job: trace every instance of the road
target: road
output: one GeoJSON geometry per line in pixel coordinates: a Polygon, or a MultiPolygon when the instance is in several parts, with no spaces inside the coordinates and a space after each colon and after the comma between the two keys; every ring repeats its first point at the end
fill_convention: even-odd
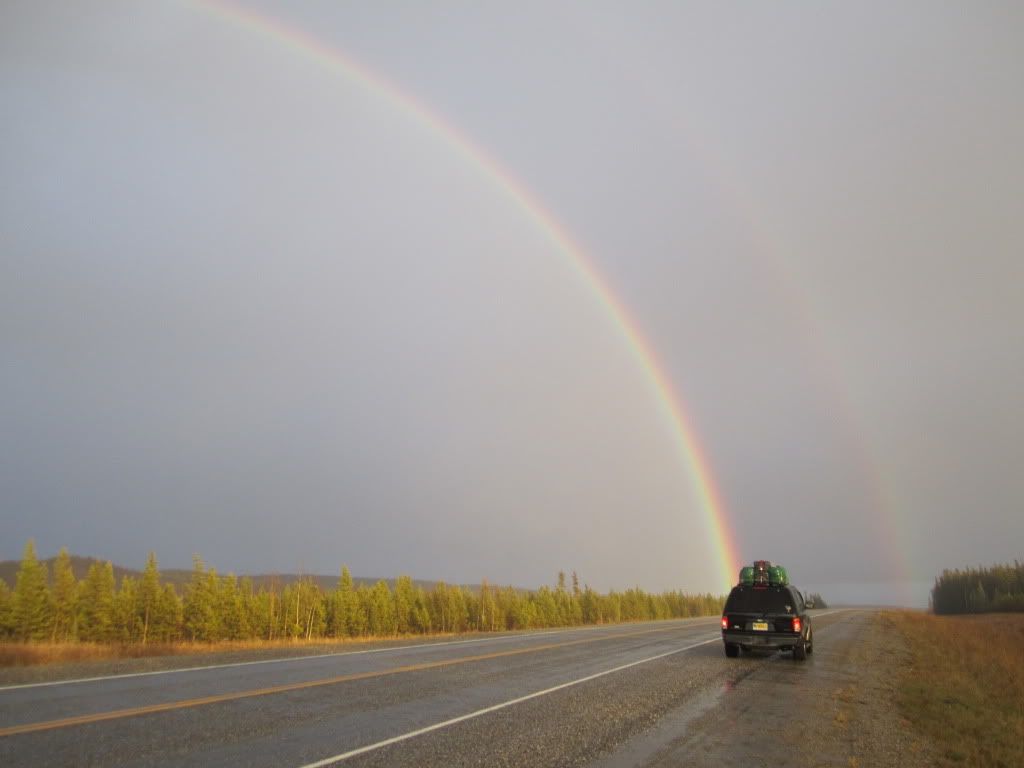
{"type": "MultiPolygon", "coordinates": [[[[741,718],[755,691],[781,711],[816,687],[831,695],[842,675],[852,675],[850,655],[830,653],[830,645],[843,648],[875,631],[872,611],[820,611],[814,618],[816,653],[802,665],[783,655],[724,658],[716,617],[417,643],[310,657],[0,688],[0,765],[192,765],[303,766],[335,764],[368,766],[473,765],[670,765],[685,760],[699,765],[717,749],[729,765],[748,748],[754,766],[764,757],[762,726],[749,736],[747,748],[725,734],[736,733],[735,719],[725,724],[721,712],[741,718]]],[[[852,744],[840,744],[835,756],[843,761],[852,744]]],[[[773,751],[794,754],[779,737],[773,751]]]]}

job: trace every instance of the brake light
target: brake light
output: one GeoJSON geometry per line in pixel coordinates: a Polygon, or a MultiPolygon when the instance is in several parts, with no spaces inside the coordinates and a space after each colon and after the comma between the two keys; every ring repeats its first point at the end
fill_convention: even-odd
{"type": "Polygon", "coordinates": [[[724,630],[728,629],[729,625],[729,621],[727,616],[723,616],[721,620],[721,628],[724,630]]]}
{"type": "Polygon", "coordinates": [[[792,622],[792,627],[794,632],[800,632],[802,629],[802,622],[799,616],[794,618],[792,622]]]}

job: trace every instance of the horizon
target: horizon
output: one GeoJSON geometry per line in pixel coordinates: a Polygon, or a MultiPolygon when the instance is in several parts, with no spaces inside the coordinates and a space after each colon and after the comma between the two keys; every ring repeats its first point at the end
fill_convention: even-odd
{"type": "MultiPolygon", "coordinates": [[[[932,588],[941,574],[937,574],[932,580],[903,582],[879,579],[854,582],[826,582],[819,579],[792,582],[805,594],[819,594],[832,607],[889,606],[921,609],[929,607],[932,588]]],[[[557,583],[558,572],[547,582],[543,581],[531,584],[520,584],[495,582],[486,576],[449,582],[423,575],[400,571],[393,574],[369,574],[354,572],[352,578],[363,582],[392,581],[403,576],[410,576],[416,583],[434,584],[442,582],[473,588],[486,581],[491,587],[533,591],[557,583]]],[[[206,567],[216,570],[221,576],[254,577],[286,576],[302,578],[335,579],[346,563],[339,563],[335,572],[321,571],[305,571],[300,569],[235,571],[220,568],[197,553],[206,567]]],[[[702,594],[707,591],[691,589],[683,584],[656,591],[642,583],[613,585],[597,590],[602,593],[615,592],[636,588],[652,593],[665,592],[682,592],[688,594],[702,594]]],[[[68,550],[69,556],[99,562],[111,562],[115,567],[141,573],[145,566],[145,558],[138,563],[124,562],[68,550]]],[[[193,565],[164,565],[156,554],[160,572],[188,573],[193,571],[193,565]]],[[[40,562],[54,561],[62,547],[52,554],[36,551],[40,562]]],[[[582,586],[592,586],[586,577],[570,569],[561,569],[561,573],[579,575],[582,586]]],[[[958,569],[984,568],[1002,564],[991,563],[962,566],[958,569]]],[[[0,564],[19,563],[21,559],[2,559],[0,564]]],[[[711,594],[728,594],[729,587],[722,592],[711,591],[711,594]]]]}

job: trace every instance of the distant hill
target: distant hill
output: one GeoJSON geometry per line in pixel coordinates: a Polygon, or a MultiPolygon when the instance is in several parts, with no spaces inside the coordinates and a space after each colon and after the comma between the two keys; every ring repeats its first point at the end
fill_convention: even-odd
{"type": "MultiPolygon", "coordinates": [[[[283,574],[237,574],[240,579],[248,575],[253,581],[256,588],[275,584],[282,588],[301,579],[314,580],[323,590],[331,590],[337,586],[339,575],[281,573],[283,574]]],[[[191,577],[191,569],[160,569],[161,583],[172,584],[181,593],[191,577]]],[[[90,566],[96,562],[106,562],[96,558],[71,555],[72,569],[77,580],[84,578],[90,566]]],[[[8,560],[0,562],[0,576],[13,590],[20,561],[8,560]]],[[[120,584],[124,576],[140,577],[143,572],[113,564],[116,583],[120,584]]],[[[353,576],[353,580],[356,585],[364,584],[371,586],[381,579],[377,578],[353,576]]],[[[421,580],[414,580],[414,584],[429,590],[438,582],[421,580]]],[[[48,573],[52,576],[55,556],[41,561],[47,565],[48,573]]],[[[395,579],[383,579],[394,589],[395,579]]],[[[227,573],[217,570],[220,575],[227,573]]]]}

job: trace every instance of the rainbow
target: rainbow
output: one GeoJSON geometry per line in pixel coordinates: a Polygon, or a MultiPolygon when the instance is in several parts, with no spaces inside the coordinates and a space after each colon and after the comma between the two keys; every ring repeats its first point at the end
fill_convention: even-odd
{"type": "Polygon", "coordinates": [[[483,177],[506,195],[530,221],[536,224],[558,251],[562,253],[602,307],[643,371],[660,410],[667,422],[677,450],[690,476],[696,501],[705,518],[718,561],[720,586],[727,589],[734,582],[740,560],[724,504],[681,397],[677,394],[651,346],[621,300],[617,297],[591,259],[566,230],[544,207],[533,194],[491,155],[453,125],[386,78],[370,70],[343,52],[329,46],[303,30],[276,19],[229,2],[217,0],[194,0],[196,6],[215,17],[259,35],[312,60],[367,91],[380,95],[471,163],[483,177]]]}

